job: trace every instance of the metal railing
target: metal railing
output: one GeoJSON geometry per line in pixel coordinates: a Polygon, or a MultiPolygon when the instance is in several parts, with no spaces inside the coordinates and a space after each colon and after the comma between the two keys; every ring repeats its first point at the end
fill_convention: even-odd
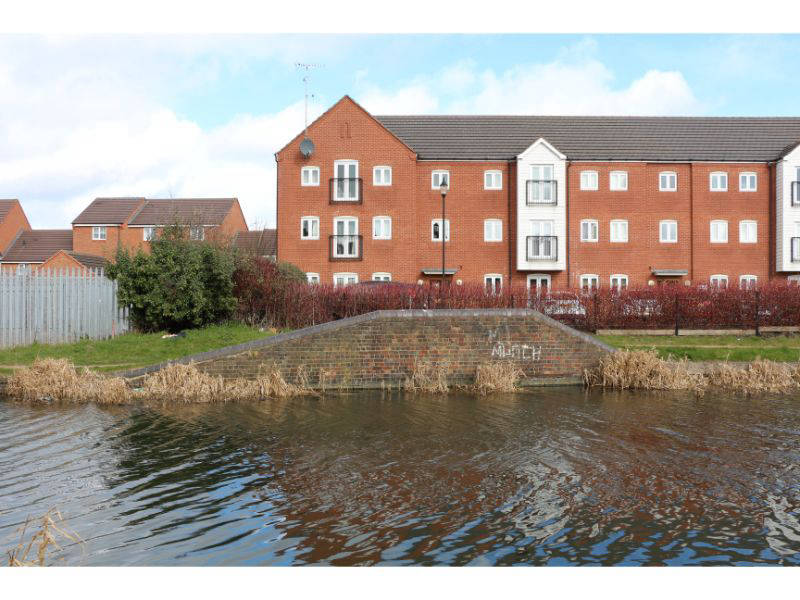
{"type": "Polygon", "coordinates": [[[334,204],[346,203],[353,204],[361,204],[363,200],[363,180],[360,178],[331,178],[329,181],[329,203],[334,204]]]}
{"type": "Polygon", "coordinates": [[[530,206],[533,205],[553,205],[557,204],[557,180],[526,180],[526,204],[530,206]]]}
{"type": "Polygon", "coordinates": [[[363,236],[359,235],[331,235],[329,247],[330,249],[330,261],[361,261],[363,258],[363,247],[362,240],[363,236]]]}
{"type": "Polygon", "coordinates": [[[790,240],[790,262],[800,262],[800,237],[791,237],[790,240]]]}
{"type": "Polygon", "coordinates": [[[553,261],[557,260],[557,253],[558,245],[557,236],[527,236],[526,241],[526,255],[528,261],[548,260],[553,261]]]}
{"type": "Polygon", "coordinates": [[[800,206],[800,181],[791,181],[791,206],[800,206]]]}

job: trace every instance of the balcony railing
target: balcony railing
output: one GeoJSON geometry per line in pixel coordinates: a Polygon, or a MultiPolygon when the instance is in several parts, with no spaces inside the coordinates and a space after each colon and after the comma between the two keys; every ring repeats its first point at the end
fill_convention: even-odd
{"type": "Polygon", "coordinates": [[[557,204],[557,180],[526,180],[526,203],[528,206],[539,205],[553,205],[557,204]]]}
{"type": "Polygon", "coordinates": [[[557,260],[557,255],[558,245],[557,236],[528,236],[526,239],[527,254],[527,261],[553,261],[557,260]]]}
{"type": "Polygon", "coordinates": [[[360,178],[333,178],[329,180],[329,192],[330,204],[338,204],[342,203],[353,204],[361,204],[363,199],[363,180],[360,178]]]}
{"type": "Polygon", "coordinates": [[[791,181],[791,206],[800,206],[800,181],[791,181]]]}
{"type": "Polygon", "coordinates": [[[329,247],[330,249],[330,261],[361,261],[363,257],[362,235],[331,235],[329,247]]]}
{"type": "Polygon", "coordinates": [[[800,262],[800,237],[791,237],[790,240],[790,262],[800,262]]]}

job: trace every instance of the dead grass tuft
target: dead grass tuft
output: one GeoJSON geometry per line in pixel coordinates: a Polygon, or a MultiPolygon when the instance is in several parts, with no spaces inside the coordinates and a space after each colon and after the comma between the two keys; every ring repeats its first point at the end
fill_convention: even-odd
{"type": "Polygon", "coordinates": [[[706,375],[708,386],[722,389],[739,391],[749,393],[786,393],[796,390],[800,383],[800,379],[796,378],[797,370],[787,365],[758,358],[744,367],[739,367],[727,364],[715,365],[706,375]]]}
{"type": "Polygon", "coordinates": [[[26,542],[26,535],[31,522],[29,518],[20,530],[20,540],[16,547],[8,552],[9,560],[7,565],[13,567],[32,566],[46,566],[47,553],[50,547],[61,549],[56,540],[58,536],[79,544],[81,539],[76,534],[66,531],[63,527],[63,519],[57,510],[51,509],[42,518],[38,529],[31,536],[26,542]],[[35,557],[30,556],[35,547],[35,557]]]}
{"type": "Polygon", "coordinates": [[[512,362],[502,362],[496,361],[477,366],[475,381],[473,388],[474,391],[482,395],[495,392],[511,392],[517,389],[517,384],[520,378],[524,375],[523,371],[512,362]]]}
{"type": "Polygon", "coordinates": [[[447,378],[449,363],[445,362],[439,362],[433,363],[429,361],[422,361],[415,358],[410,376],[406,378],[402,386],[404,390],[412,392],[433,393],[446,393],[450,390],[447,378]]]}
{"type": "Polygon", "coordinates": [[[48,359],[35,359],[33,366],[17,370],[8,380],[6,392],[10,397],[25,401],[59,401],[70,400],[76,402],[95,402],[101,404],[118,404],[128,402],[130,390],[123,378],[117,377],[108,377],[87,369],[77,370],[71,362],[65,359],[48,359]]]}

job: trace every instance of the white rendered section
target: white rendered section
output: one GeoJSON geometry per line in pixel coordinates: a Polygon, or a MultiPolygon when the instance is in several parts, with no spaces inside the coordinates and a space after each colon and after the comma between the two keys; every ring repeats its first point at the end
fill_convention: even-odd
{"type": "Polygon", "coordinates": [[[796,224],[800,222],[800,197],[796,197],[795,204],[792,204],[792,192],[794,187],[796,196],[800,196],[800,184],[792,184],[800,179],[800,144],[776,162],[776,217],[775,221],[776,233],[776,271],[800,273],[800,262],[791,262],[791,239],[799,235],[796,224]]]}

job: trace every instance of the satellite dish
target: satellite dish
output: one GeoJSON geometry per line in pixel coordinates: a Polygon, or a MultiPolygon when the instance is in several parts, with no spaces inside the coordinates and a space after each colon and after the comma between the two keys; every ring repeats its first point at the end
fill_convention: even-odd
{"type": "Polygon", "coordinates": [[[300,144],[299,148],[301,153],[305,158],[309,158],[312,154],[314,150],[314,145],[311,139],[306,137],[300,144]]]}

